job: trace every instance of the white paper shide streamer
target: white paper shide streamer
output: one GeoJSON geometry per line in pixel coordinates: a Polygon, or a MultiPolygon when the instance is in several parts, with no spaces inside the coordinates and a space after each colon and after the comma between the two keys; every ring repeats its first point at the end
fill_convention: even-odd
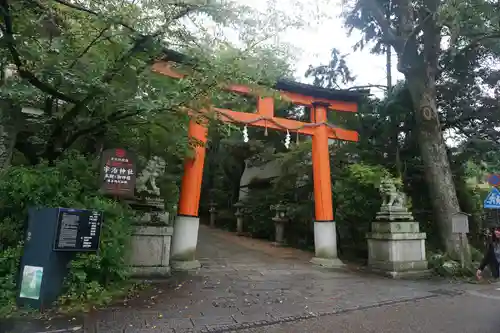
{"type": "Polygon", "coordinates": [[[248,143],[249,139],[248,134],[248,130],[246,125],[245,124],[243,131],[243,141],[246,143],[248,143]]]}
{"type": "Polygon", "coordinates": [[[287,133],[285,138],[285,142],[284,144],[287,149],[289,149],[291,140],[290,134],[288,130],[287,129],[287,133]]]}

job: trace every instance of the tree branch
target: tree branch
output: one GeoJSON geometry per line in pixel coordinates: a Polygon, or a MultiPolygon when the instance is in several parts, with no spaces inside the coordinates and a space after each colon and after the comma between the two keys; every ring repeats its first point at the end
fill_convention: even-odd
{"type": "MultiPolygon", "coordinates": [[[[69,8],[77,10],[98,17],[102,17],[99,13],[92,10],[72,3],[62,0],[52,0],[60,4],[69,8]]],[[[121,21],[111,19],[111,22],[126,28],[132,31],[133,32],[138,32],[133,27],[121,21]]],[[[104,19],[109,20],[109,17],[104,19]]]]}
{"type": "Polygon", "coordinates": [[[40,81],[34,74],[27,70],[16,47],[10,8],[8,0],[0,0],[0,11],[5,24],[1,29],[4,35],[4,39],[7,47],[12,57],[14,63],[21,78],[25,79],[32,85],[41,91],[56,98],[74,104],[78,101],[60,92],[55,88],[47,84],[40,81]]]}
{"type": "MultiPolygon", "coordinates": [[[[187,7],[177,14],[167,23],[151,35],[143,35],[136,39],[133,45],[128,51],[115,61],[114,65],[103,75],[100,81],[105,84],[111,82],[116,75],[124,68],[129,60],[136,54],[142,51],[147,44],[164,33],[164,28],[172,23],[171,22],[180,18],[192,11],[193,7],[187,7]]],[[[99,90],[92,90],[84,99],[77,104],[62,117],[60,124],[64,124],[76,117],[81,110],[93,99],[99,94],[99,90]]],[[[158,58],[159,54],[153,54],[146,60],[146,64],[151,64],[158,58]]],[[[62,128],[60,128],[55,135],[59,135],[62,128]]],[[[63,0],[56,0],[61,1],[63,0]]]]}
{"type": "Polygon", "coordinates": [[[384,35],[384,41],[388,44],[392,45],[398,54],[401,49],[401,44],[400,39],[397,35],[397,33],[395,29],[391,27],[391,24],[384,13],[384,11],[376,0],[364,0],[365,3],[370,12],[381,28],[384,35]]]}
{"type": "MultiPolygon", "coordinates": [[[[57,139],[61,137],[67,124],[76,118],[82,109],[86,108],[87,104],[98,96],[101,91],[94,89],[89,92],[85,98],[73,106],[70,110],[65,113],[61,119],[57,121],[56,125],[52,132],[47,146],[44,155],[49,155],[53,153],[57,143],[57,139]]],[[[144,43],[148,40],[148,36],[144,36],[137,40],[131,49],[117,60],[110,70],[105,73],[101,79],[101,83],[109,83],[121,69],[123,69],[130,57],[141,50],[144,43]]],[[[156,55],[153,57],[156,59],[156,55]]]]}
{"type": "Polygon", "coordinates": [[[110,27],[109,25],[107,26],[99,32],[99,33],[87,46],[80,54],[79,56],[75,58],[68,68],[68,69],[72,69],[80,59],[81,58],[87,53],[88,53],[93,46],[97,44],[97,43],[108,29],[110,29],[110,27]]]}
{"type": "MultiPolygon", "coordinates": [[[[73,69],[74,67],[83,56],[90,51],[91,48],[95,45],[96,45],[99,40],[110,27],[109,24],[108,26],[101,30],[99,33],[87,46],[80,54],[79,56],[75,57],[75,58],[72,63],[68,66],[68,70],[73,69]]],[[[62,76],[59,76],[56,84],[56,88],[59,88],[62,82],[62,76]]],[[[51,115],[51,112],[47,113],[51,115]]]]}
{"type": "Polygon", "coordinates": [[[72,146],[77,139],[84,135],[93,133],[101,128],[111,122],[115,122],[138,115],[137,111],[132,112],[120,114],[120,112],[115,112],[114,115],[116,116],[111,115],[110,117],[84,129],[79,130],[73,133],[66,141],[63,145],[61,150],[64,151],[72,146]]]}
{"type": "Polygon", "coordinates": [[[404,55],[407,45],[410,40],[410,39],[414,38],[421,32],[422,32],[425,25],[434,15],[434,14],[429,13],[428,15],[415,26],[408,36],[405,37],[404,43],[402,51],[404,55]]]}
{"type": "Polygon", "coordinates": [[[481,42],[492,39],[500,39],[500,31],[496,31],[491,33],[482,35],[482,36],[476,38],[471,41],[464,47],[458,50],[455,48],[451,51],[453,56],[456,56],[460,54],[464,54],[472,50],[477,47],[481,44],[481,42]]]}

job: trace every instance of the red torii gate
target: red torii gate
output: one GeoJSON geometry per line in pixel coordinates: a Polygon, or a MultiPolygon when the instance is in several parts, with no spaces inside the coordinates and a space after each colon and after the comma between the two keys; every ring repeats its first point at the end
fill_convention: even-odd
{"type": "MultiPolygon", "coordinates": [[[[261,97],[250,88],[242,85],[231,85],[225,89],[236,93],[257,96],[257,113],[247,113],[212,107],[222,121],[293,132],[312,136],[312,152],[315,210],[314,236],[315,240],[315,256],[311,262],[326,266],[335,266],[341,264],[337,256],[336,234],[332,202],[329,149],[328,139],[351,141],[358,141],[358,132],[344,129],[327,124],[327,110],[349,112],[357,112],[357,103],[362,95],[355,92],[336,90],[331,90],[293,82],[280,81],[275,87],[283,98],[295,104],[311,107],[311,122],[308,123],[274,116],[274,99],[270,97],[261,97]]],[[[182,179],[180,196],[171,249],[171,268],[180,270],[196,268],[200,266],[195,257],[199,224],[199,204],[205,156],[205,146],[196,146],[194,157],[186,160],[182,179]]],[[[167,59],[153,64],[153,71],[173,78],[181,78],[185,76],[172,68],[172,62],[167,59]]],[[[207,128],[192,119],[189,124],[188,136],[205,144],[207,140],[207,128]]]]}

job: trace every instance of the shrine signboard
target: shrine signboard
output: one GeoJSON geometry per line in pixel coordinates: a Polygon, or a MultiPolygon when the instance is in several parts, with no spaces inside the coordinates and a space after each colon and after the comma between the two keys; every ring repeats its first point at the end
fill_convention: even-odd
{"type": "Polygon", "coordinates": [[[100,183],[100,189],[102,193],[116,197],[125,197],[129,198],[134,197],[136,181],[136,164],[134,156],[124,149],[117,148],[119,149],[108,149],[103,152],[101,158],[100,183]]]}
{"type": "Polygon", "coordinates": [[[99,247],[100,234],[103,218],[102,212],[89,210],[72,209],[60,208],[57,220],[53,249],[56,251],[73,251],[78,252],[97,251],[99,247]]]}

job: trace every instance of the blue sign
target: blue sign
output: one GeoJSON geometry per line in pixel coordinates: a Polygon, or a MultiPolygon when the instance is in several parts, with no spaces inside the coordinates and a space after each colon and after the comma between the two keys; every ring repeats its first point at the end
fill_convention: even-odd
{"type": "Polygon", "coordinates": [[[484,208],[495,209],[500,209],[500,191],[496,188],[492,188],[492,189],[484,201],[483,206],[484,208]]]}
{"type": "Polygon", "coordinates": [[[496,174],[490,174],[488,178],[488,183],[493,186],[499,186],[500,184],[500,176],[496,174]]]}

